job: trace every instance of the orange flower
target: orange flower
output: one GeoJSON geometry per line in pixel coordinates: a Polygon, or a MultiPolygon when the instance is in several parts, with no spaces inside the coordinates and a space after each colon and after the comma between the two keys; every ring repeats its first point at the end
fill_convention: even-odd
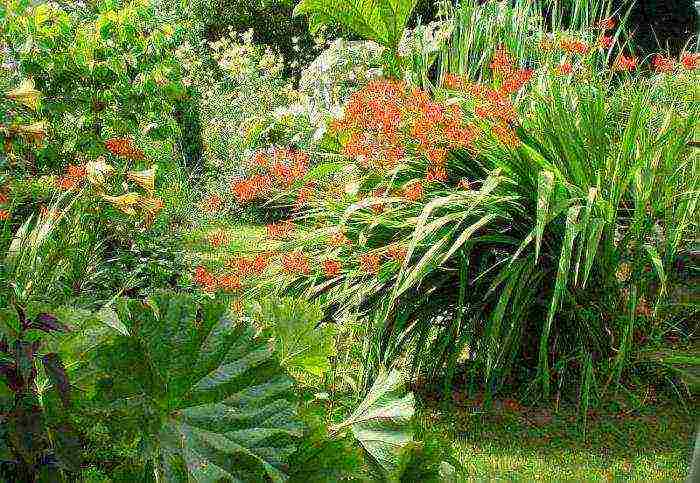
{"type": "Polygon", "coordinates": [[[349,245],[353,242],[340,230],[333,233],[330,238],[329,245],[335,247],[339,247],[345,245],[349,245]]]}
{"type": "Polygon", "coordinates": [[[403,191],[403,196],[407,199],[411,201],[418,201],[423,197],[424,193],[424,189],[423,185],[420,181],[416,181],[407,186],[403,191]]]}
{"type": "Polygon", "coordinates": [[[406,257],[408,251],[404,248],[399,246],[392,246],[387,250],[386,255],[389,259],[397,262],[402,263],[406,257]]]}
{"type": "Polygon", "coordinates": [[[378,255],[370,254],[365,254],[360,256],[359,261],[360,266],[363,271],[370,274],[376,274],[379,270],[380,262],[380,258],[378,255]]]}
{"type": "Polygon", "coordinates": [[[206,268],[202,266],[195,267],[194,278],[194,282],[208,292],[212,292],[216,291],[218,284],[215,276],[209,272],[208,272],[206,268]]]}
{"type": "Polygon", "coordinates": [[[204,200],[202,204],[205,210],[211,213],[215,212],[220,210],[222,205],[222,198],[217,194],[212,194],[204,200]]]}
{"type": "Polygon", "coordinates": [[[665,73],[673,73],[675,66],[674,59],[657,54],[653,57],[652,66],[656,72],[665,73]]]}
{"type": "Polygon", "coordinates": [[[119,156],[135,160],[142,160],[146,158],[144,152],[137,147],[132,139],[128,138],[112,138],[105,141],[105,148],[111,153],[116,156],[119,156]]]}
{"type": "Polygon", "coordinates": [[[560,75],[568,75],[572,73],[573,71],[573,67],[571,63],[565,62],[567,63],[563,63],[556,68],[556,72],[560,75]]]}
{"type": "Polygon", "coordinates": [[[613,69],[617,71],[631,71],[635,69],[637,65],[637,59],[634,57],[628,57],[622,54],[614,61],[613,69]]]}
{"type": "Polygon", "coordinates": [[[337,260],[325,260],[322,265],[323,265],[323,270],[326,277],[330,278],[338,276],[342,267],[341,262],[337,260]]]}
{"type": "Polygon", "coordinates": [[[262,151],[258,151],[254,156],[254,163],[259,166],[264,168],[268,166],[269,160],[269,159],[266,153],[262,151]]]}
{"type": "Polygon", "coordinates": [[[469,181],[467,179],[463,178],[461,178],[457,186],[459,188],[465,190],[471,190],[471,185],[469,181]]]}
{"type": "Polygon", "coordinates": [[[599,40],[599,44],[601,48],[605,49],[609,49],[612,47],[613,43],[613,37],[611,36],[602,36],[599,40]]]}
{"type": "Polygon", "coordinates": [[[9,199],[8,199],[7,195],[1,192],[0,193],[0,204],[4,204],[8,203],[9,199]]]}
{"type": "Polygon", "coordinates": [[[297,194],[297,198],[294,205],[296,209],[300,209],[304,207],[308,202],[311,196],[314,192],[313,188],[315,188],[315,183],[308,183],[302,187],[297,194]]]}
{"type": "Polygon", "coordinates": [[[443,182],[447,180],[448,176],[446,171],[444,167],[436,166],[434,167],[428,167],[426,175],[426,180],[430,182],[439,181],[443,182]]]}
{"type": "Polygon", "coordinates": [[[270,239],[281,239],[288,238],[293,232],[295,228],[293,223],[291,220],[287,220],[278,223],[274,223],[266,225],[267,235],[270,239]]]}
{"type": "Polygon", "coordinates": [[[66,170],[66,175],[71,178],[73,178],[77,180],[81,179],[85,177],[87,173],[85,165],[69,165],[66,170]]]}
{"type": "Polygon", "coordinates": [[[76,188],[78,183],[75,178],[70,177],[66,176],[62,176],[57,179],[56,184],[61,190],[67,191],[72,190],[76,188]]]}
{"type": "Polygon", "coordinates": [[[596,28],[606,30],[611,30],[615,28],[616,22],[614,18],[613,17],[609,17],[609,18],[604,19],[599,22],[596,24],[596,28]]]}
{"type": "Polygon", "coordinates": [[[693,70],[697,69],[700,64],[700,54],[696,54],[686,53],[681,58],[681,63],[686,70],[693,70]]]}
{"type": "Polygon", "coordinates": [[[234,292],[239,290],[243,287],[238,277],[234,275],[225,275],[218,278],[217,282],[217,286],[223,290],[227,292],[234,292]]]}
{"type": "Polygon", "coordinates": [[[588,51],[589,48],[587,44],[577,39],[562,39],[560,43],[561,48],[565,51],[571,54],[585,55],[588,51]]]}
{"type": "Polygon", "coordinates": [[[492,127],[492,131],[501,143],[507,147],[511,148],[515,148],[520,144],[520,140],[515,132],[508,125],[502,124],[498,124],[492,127]]]}
{"type": "Polygon", "coordinates": [[[218,231],[209,234],[207,238],[210,245],[214,247],[219,247],[227,243],[229,239],[226,233],[222,231],[218,231]]]}
{"type": "Polygon", "coordinates": [[[283,255],[281,259],[283,271],[289,274],[296,275],[309,275],[311,272],[308,257],[301,252],[298,251],[283,255]]]}
{"type": "Polygon", "coordinates": [[[10,217],[10,213],[8,210],[4,209],[0,209],[0,221],[4,221],[9,219],[10,217]]]}

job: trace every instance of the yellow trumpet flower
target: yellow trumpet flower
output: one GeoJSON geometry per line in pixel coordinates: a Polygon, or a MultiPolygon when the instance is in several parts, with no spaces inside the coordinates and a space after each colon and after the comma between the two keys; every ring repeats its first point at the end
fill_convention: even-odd
{"type": "Polygon", "coordinates": [[[157,197],[142,197],[140,200],[140,205],[143,211],[146,225],[151,225],[154,220],[156,216],[164,206],[162,199],[157,197]]]}
{"type": "Polygon", "coordinates": [[[100,185],[104,183],[106,177],[109,177],[113,173],[115,169],[105,161],[105,157],[101,157],[96,160],[87,162],[86,165],[87,180],[94,185],[100,185]]]}
{"type": "Polygon", "coordinates": [[[103,194],[101,195],[103,199],[110,203],[115,207],[124,213],[133,216],[137,214],[134,207],[139,201],[141,197],[138,193],[134,192],[131,192],[115,197],[103,194]]]}
{"type": "Polygon", "coordinates": [[[38,108],[38,104],[41,94],[38,90],[35,89],[35,85],[33,79],[25,79],[17,88],[10,91],[6,94],[7,97],[23,104],[34,111],[38,108]]]}
{"type": "Polygon", "coordinates": [[[150,192],[154,191],[155,178],[155,174],[158,166],[154,164],[148,169],[136,172],[134,171],[129,171],[126,178],[132,181],[146,190],[150,192]]]}

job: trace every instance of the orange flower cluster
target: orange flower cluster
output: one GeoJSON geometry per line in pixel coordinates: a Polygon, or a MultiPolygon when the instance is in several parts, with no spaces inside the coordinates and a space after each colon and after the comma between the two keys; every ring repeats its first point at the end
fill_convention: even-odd
{"type": "Polygon", "coordinates": [[[111,153],[116,156],[119,156],[134,160],[141,160],[145,159],[145,153],[136,146],[133,139],[127,138],[112,138],[105,141],[105,148],[111,153]]]}
{"type": "Polygon", "coordinates": [[[333,259],[329,259],[324,261],[322,265],[323,267],[323,271],[326,277],[331,278],[340,275],[340,271],[342,267],[341,262],[337,260],[333,259]]]}
{"type": "Polygon", "coordinates": [[[673,72],[675,68],[675,64],[673,59],[669,57],[665,57],[657,53],[652,60],[652,66],[655,71],[662,73],[669,73],[673,72]]]}
{"type": "Polygon", "coordinates": [[[521,89],[531,78],[534,71],[531,69],[522,69],[515,67],[516,59],[504,48],[500,45],[496,50],[494,57],[490,65],[494,73],[501,80],[501,86],[499,90],[501,94],[506,95],[514,93],[521,89]]]}
{"type": "Polygon", "coordinates": [[[304,207],[308,202],[311,196],[314,192],[314,188],[316,187],[316,183],[307,183],[298,192],[294,207],[298,210],[304,207]]]}
{"type": "Polygon", "coordinates": [[[405,248],[397,246],[392,246],[387,250],[386,255],[388,259],[401,263],[403,262],[407,255],[407,251],[405,248]]]}
{"type": "Polygon", "coordinates": [[[588,52],[589,46],[584,42],[580,40],[576,39],[562,39],[560,42],[560,47],[566,52],[571,54],[584,55],[588,52]]]}
{"type": "Polygon", "coordinates": [[[362,168],[383,171],[391,170],[404,158],[409,150],[415,150],[416,154],[425,156],[432,168],[443,168],[449,149],[472,146],[475,135],[474,127],[464,124],[461,108],[457,105],[448,106],[431,100],[427,92],[416,88],[410,90],[404,82],[388,80],[379,80],[372,82],[351,96],[344,117],[333,122],[332,129],[346,134],[343,140],[343,154],[355,160],[362,168]]]}
{"type": "Polygon", "coordinates": [[[603,35],[599,40],[599,44],[601,48],[606,49],[610,49],[612,46],[614,41],[612,36],[603,35]]]}
{"type": "Polygon", "coordinates": [[[219,247],[223,245],[228,243],[229,239],[228,235],[222,231],[217,231],[209,234],[207,238],[210,245],[214,247],[219,247]]]}
{"type": "Polygon", "coordinates": [[[610,30],[614,29],[616,25],[616,21],[614,17],[610,17],[602,20],[596,24],[596,28],[603,30],[610,30]]]}
{"type": "Polygon", "coordinates": [[[420,181],[416,181],[404,188],[403,193],[403,197],[411,201],[419,201],[424,195],[424,189],[423,185],[420,181]]]}
{"type": "Polygon", "coordinates": [[[294,223],[290,220],[286,220],[278,223],[274,223],[266,225],[266,229],[268,238],[273,239],[284,239],[289,237],[293,232],[295,228],[294,223]]]}
{"type": "Polygon", "coordinates": [[[571,63],[565,62],[558,66],[556,69],[557,74],[564,76],[566,75],[570,75],[573,71],[573,67],[571,63]]]}
{"type": "Polygon", "coordinates": [[[289,274],[296,275],[300,274],[305,275],[310,275],[311,271],[308,257],[300,251],[297,251],[282,255],[281,259],[283,271],[289,274]]]}
{"type": "Polygon", "coordinates": [[[233,270],[240,277],[260,276],[269,265],[269,255],[265,254],[259,254],[252,258],[240,257],[232,259],[227,262],[227,266],[233,270]]]}
{"type": "Polygon", "coordinates": [[[334,247],[338,247],[346,245],[351,245],[351,241],[342,231],[338,230],[332,234],[330,238],[329,245],[334,247]]]}
{"type": "Polygon", "coordinates": [[[373,254],[365,254],[360,256],[359,261],[360,266],[363,271],[370,274],[375,274],[379,271],[380,263],[380,256],[373,254]]]}
{"type": "Polygon", "coordinates": [[[686,70],[694,70],[700,67],[700,53],[685,53],[681,58],[681,63],[686,70]]]}
{"type": "Polygon", "coordinates": [[[195,270],[193,279],[195,283],[201,287],[207,292],[214,292],[219,289],[229,292],[233,292],[241,289],[242,285],[236,275],[225,275],[217,277],[202,266],[197,266],[195,270]]]}
{"type": "Polygon", "coordinates": [[[253,164],[264,172],[261,174],[257,174],[247,179],[234,181],[231,185],[231,190],[238,202],[243,203],[269,195],[272,190],[278,187],[288,188],[296,181],[303,178],[308,172],[309,157],[307,153],[293,149],[283,148],[274,148],[268,152],[259,150],[253,157],[253,164]]]}
{"type": "Polygon", "coordinates": [[[205,210],[211,213],[216,212],[220,210],[222,206],[222,198],[217,194],[213,194],[203,200],[202,205],[205,210]]]}
{"type": "Polygon", "coordinates": [[[56,184],[59,188],[65,191],[71,190],[77,187],[86,175],[86,167],[82,165],[69,165],[66,169],[65,174],[57,179],[56,184]]]}
{"type": "Polygon", "coordinates": [[[637,66],[637,59],[634,57],[628,57],[623,54],[618,56],[613,65],[613,69],[617,71],[630,71],[634,70],[637,66]]]}

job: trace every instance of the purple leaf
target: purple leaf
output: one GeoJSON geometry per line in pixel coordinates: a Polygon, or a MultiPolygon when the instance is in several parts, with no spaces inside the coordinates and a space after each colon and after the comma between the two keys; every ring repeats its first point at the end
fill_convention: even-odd
{"type": "Polygon", "coordinates": [[[56,317],[46,313],[42,313],[37,316],[27,327],[29,329],[35,329],[42,330],[48,333],[49,332],[61,331],[62,332],[69,332],[70,328],[64,324],[59,321],[56,317]]]}

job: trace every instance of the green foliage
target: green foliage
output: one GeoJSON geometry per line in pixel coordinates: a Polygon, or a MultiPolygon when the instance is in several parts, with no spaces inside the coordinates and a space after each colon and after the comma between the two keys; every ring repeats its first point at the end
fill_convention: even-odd
{"type": "Polygon", "coordinates": [[[309,19],[309,26],[312,32],[316,31],[324,24],[337,24],[342,25],[368,40],[372,40],[388,48],[394,52],[398,51],[398,45],[412,11],[415,6],[415,0],[382,0],[378,2],[349,0],[342,2],[331,3],[323,0],[301,0],[294,9],[294,15],[307,15],[309,19]]]}
{"type": "Polygon", "coordinates": [[[33,78],[44,97],[39,113],[49,123],[52,140],[36,152],[36,158],[28,160],[35,169],[60,168],[80,154],[95,155],[104,153],[103,138],[133,135],[161,139],[177,135],[177,125],[173,117],[173,104],[188,94],[180,81],[180,67],[171,54],[182,32],[170,25],[159,25],[155,19],[153,9],[147,2],[101,3],[94,7],[73,10],[49,3],[30,5],[26,2],[10,1],[0,7],[1,37],[9,50],[10,58],[17,61],[23,75],[33,78]]]}
{"type": "Polygon", "coordinates": [[[260,481],[267,477],[277,482],[283,478],[286,459],[293,451],[302,428],[296,419],[291,390],[292,383],[281,370],[268,345],[255,339],[251,329],[230,319],[220,301],[199,306],[188,296],[162,293],[143,303],[136,301],[124,301],[118,304],[117,313],[131,335],[115,337],[96,354],[94,361],[99,373],[94,402],[106,424],[114,434],[140,441],[142,463],[157,475],[170,481],[211,481],[221,479],[260,481]]]}
{"type": "Polygon", "coordinates": [[[347,419],[329,428],[331,434],[340,432],[349,428],[358,442],[381,468],[388,479],[392,481],[400,475],[402,471],[400,464],[403,450],[413,439],[413,433],[410,424],[415,410],[413,393],[406,394],[403,385],[403,377],[399,371],[394,369],[388,372],[384,371],[379,373],[374,383],[364,398],[347,419]]]}
{"type": "Polygon", "coordinates": [[[264,324],[269,325],[274,333],[276,352],[281,364],[288,369],[304,371],[321,378],[330,369],[329,357],[335,354],[334,338],[336,330],[333,325],[321,322],[323,314],[320,306],[303,300],[290,298],[269,298],[262,301],[260,315],[264,324]]]}

